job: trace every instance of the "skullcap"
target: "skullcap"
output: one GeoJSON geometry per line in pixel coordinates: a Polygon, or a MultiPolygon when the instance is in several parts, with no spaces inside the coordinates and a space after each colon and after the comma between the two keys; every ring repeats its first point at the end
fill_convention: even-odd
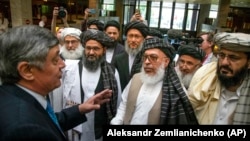
{"type": "Polygon", "coordinates": [[[206,54],[205,53],[203,50],[203,49],[200,48],[193,45],[183,45],[178,48],[178,52],[176,52],[180,55],[178,56],[187,55],[200,60],[200,61],[204,61],[202,60],[204,59],[206,54]]]}
{"type": "Polygon", "coordinates": [[[104,23],[101,21],[97,19],[91,19],[87,21],[87,27],[90,27],[90,25],[96,25],[98,29],[98,30],[103,31],[104,29],[104,23]]]}
{"type": "Polygon", "coordinates": [[[172,45],[169,44],[169,43],[162,39],[157,37],[151,37],[153,38],[149,38],[145,39],[144,43],[143,44],[143,52],[142,50],[143,54],[146,50],[156,48],[160,49],[161,51],[169,57],[171,62],[172,62],[173,59],[176,53],[175,50],[172,45]]]}
{"type": "Polygon", "coordinates": [[[141,34],[142,34],[144,38],[148,35],[149,29],[149,27],[142,22],[138,21],[134,21],[127,23],[125,26],[125,35],[127,35],[127,32],[131,29],[135,29],[139,30],[141,34]]]}
{"type": "Polygon", "coordinates": [[[120,26],[119,22],[118,22],[114,20],[111,20],[109,21],[105,24],[104,30],[105,30],[110,26],[116,27],[120,32],[120,26]]]}
{"type": "Polygon", "coordinates": [[[92,29],[90,29],[85,31],[81,34],[80,39],[81,37],[81,41],[84,47],[85,47],[86,42],[89,40],[95,40],[101,44],[105,47],[113,47],[115,43],[115,41],[108,36],[105,32],[98,30],[92,29]]]}
{"type": "Polygon", "coordinates": [[[82,32],[81,31],[80,29],[69,27],[63,29],[61,34],[61,38],[64,40],[65,37],[68,36],[72,36],[80,40],[80,36],[82,32]]]}
{"type": "Polygon", "coordinates": [[[250,34],[240,33],[231,33],[221,32],[216,34],[215,34],[214,38],[215,46],[216,44],[219,48],[223,48],[234,51],[250,52],[250,34]]]}

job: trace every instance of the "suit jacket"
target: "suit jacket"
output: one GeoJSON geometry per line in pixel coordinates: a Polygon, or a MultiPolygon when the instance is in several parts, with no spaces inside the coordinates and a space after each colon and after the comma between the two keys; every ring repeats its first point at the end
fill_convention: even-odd
{"type": "MultiPolygon", "coordinates": [[[[0,88],[0,107],[1,105],[0,114],[1,112],[0,121],[0,140],[3,141],[48,141],[66,141],[65,135],[60,130],[54,123],[46,111],[36,99],[32,96],[22,89],[15,85],[2,85],[0,88]]],[[[79,112],[78,106],[73,106],[75,107],[69,108],[64,110],[59,113],[56,113],[61,128],[65,131],[72,128],[77,125],[85,121],[86,121],[86,117],[79,112]]]]}
{"type": "Polygon", "coordinates": [[[119,43],[117,43],[116,47],[114,49],[114,55],[113,55],[111,60],[111,64],[113,64],[115,59],[114,59],[116,55],[120,54],[121,53],[125,52],[125,49],[123,45],[119,43]]]}
{"type": "Polygon", "coordinates": [[[121,53],[115,56],[114,62],[113,64],[114,66],[117,70],[119,74],[121,87],[122,92],[128,83],[131,77],[130,74],[129,65],[129,61],[127,52],[122,52],[124,53],[121,53]]]}

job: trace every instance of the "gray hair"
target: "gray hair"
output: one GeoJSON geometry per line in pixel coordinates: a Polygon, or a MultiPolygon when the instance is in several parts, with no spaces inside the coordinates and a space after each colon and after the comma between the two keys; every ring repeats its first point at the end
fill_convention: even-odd
{"type": "Polygon", "coordinates": [[[14,27],[7,32],[1,35],[0,38],[0,77],[2,81],[2,83],[14,83],[18,82],[21,78],[17,69],[18,63],[23,62],[21,61],[26,61],[31,65],[43,70],[43,66],[46,60],[47,55],[50,49],[55,46],[59,44],[59,41],[55,35],[49,30],[45,28],[41,27],[37,25],[26,25],[24,26],[14,27]]]}

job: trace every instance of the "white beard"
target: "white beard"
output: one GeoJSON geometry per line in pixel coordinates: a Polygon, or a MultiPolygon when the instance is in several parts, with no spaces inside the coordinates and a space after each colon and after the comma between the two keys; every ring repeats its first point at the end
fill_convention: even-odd
{"type": "Polygon", "coordinates": [[[176,72],[180,80],[183,84],[185,87],[186,88],[188,88],[192,79],[193,75],[194,75],[195,71],[192,73],[187,74],[183,74],[179,69],[180,68],[176,67],[176,72]]]}
{"type": "Polygon", "coordinates": [[[158,69],[155,75],[153,76],[149,75],[145,72],[143,66],[141,69],[141,75],[140,77],[143,83],[148,84],[154,84],[158,83],[158,82],[163,80],[165,72],[165,69],[163,63],[162,64],[158,69]]]}
{"type": "Polygon", "coordinates": [[[70,60],[80,59],[82,56],[84,49],[82,45],[80,43],[77,48],[74,50],[67,50],[64,44],[61,48],[61,53],[63,58],[66,59],[72,59],[70,60]]]}

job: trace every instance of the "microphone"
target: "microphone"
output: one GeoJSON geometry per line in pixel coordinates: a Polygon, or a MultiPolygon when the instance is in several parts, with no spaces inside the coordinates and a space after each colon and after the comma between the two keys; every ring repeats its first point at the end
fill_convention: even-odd
{"type": "Polygon", "coordinates": [[[173,39],[181,39],[183,35],[182,31],[180,30],[169,29],[167,33],[168,37],[168,38],[173,39]]]}
{"type": "Polygon", "coordinates": [[[181,40],[188,42],[193,42],[194,43],[201,44],[203,41],[204,40],[200,37],[196,37],[198,38],[181,38],[181,40]]]}

